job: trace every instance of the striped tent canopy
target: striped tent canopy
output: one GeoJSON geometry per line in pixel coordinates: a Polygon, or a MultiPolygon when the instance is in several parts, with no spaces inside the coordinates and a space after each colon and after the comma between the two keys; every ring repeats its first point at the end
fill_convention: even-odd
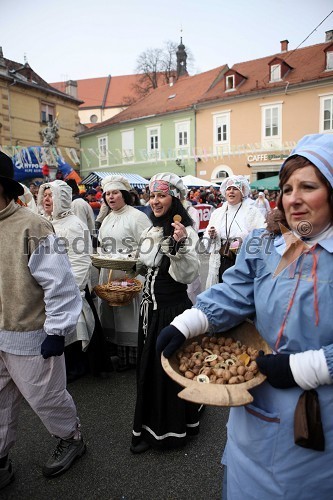
{"type": "Polygon", "coordinates": [[[117,175],[125,177],[128,181],[132,187],[144,188],[149,182],[148,180],[137,174],[130,173],[106,172],[91,172],[89,175],[82,179],[82,184],[90,186],[95,182],[100,182],[104,178],[110,175],[117,175]]]}

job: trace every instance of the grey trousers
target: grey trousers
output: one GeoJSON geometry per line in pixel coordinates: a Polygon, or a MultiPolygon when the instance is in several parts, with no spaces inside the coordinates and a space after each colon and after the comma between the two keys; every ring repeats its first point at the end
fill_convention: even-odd
{"type": "Polygon", "coordinates": [[[79,436],[79,421],[74,401],[66,389],[66,373],[64,355],[52,357],[46,360],[40,355],[16,355],[0,351],[0,458],[7,455],[16,440],[18,420],[21,400],[24,398],[39,417],[48,431],[53,435],[65,439],[79,436]]]}

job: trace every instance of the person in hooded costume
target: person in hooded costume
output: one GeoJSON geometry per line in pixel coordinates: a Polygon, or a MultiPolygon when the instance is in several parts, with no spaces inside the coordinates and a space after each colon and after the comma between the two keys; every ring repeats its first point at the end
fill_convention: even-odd
{"type": "Polygon", "coordinates": [[[91,296],[89,287],[90,283],[92,245],[89,230],[85,223],[72,213],[72,189],[66,182],[59,180],[43,184],[39,190],[37,201],[39,212],[51,222],[57,235],[65,242],[69,260],[78,286],[80,290],[82,299],[82,310],[75,331],[65,339],[65,352],[67,376],[69,382],[87,373],[90,369],[96,375],[111,370],[111,362],[108,370],[102,344],[103,334],[91,296]],[[90,345],[93,335],[95,338],[92,346],[90,345]]]}

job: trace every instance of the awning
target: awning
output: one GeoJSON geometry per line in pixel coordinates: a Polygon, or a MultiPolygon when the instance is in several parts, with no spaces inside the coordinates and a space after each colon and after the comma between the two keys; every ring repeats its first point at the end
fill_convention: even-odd
{"type": "Polygon", "coordinates": [[[279,191],[279,175],[275,175],[275,176],[268,177],[255,181],[250,184],[251,189],[262,190],[266,189],[269,190],[275,190],[279,191]]]}
{"type": "Polygon", "coordinates": [[[208,187],[212,186],[214,187],[218,187],[218,185],[213,183],[213,182],[202,179],[191,175],[187,175],[182,177],[181,178],[186,187],[208,187]]]}
{"type": "Polygon", "coordinates": [[[81,183],[87,185],[91,185],[95,182],[100,182],[104,178],[110,175],[117,175],[125,177],[128,181],[132,187],[144,188],[149,182],[148,180],[137,174],[129,173],[122,173],[124,172],[119,173],[111,171],[113,172],[91,172],[88,176],[83,179],[81,183]]]}

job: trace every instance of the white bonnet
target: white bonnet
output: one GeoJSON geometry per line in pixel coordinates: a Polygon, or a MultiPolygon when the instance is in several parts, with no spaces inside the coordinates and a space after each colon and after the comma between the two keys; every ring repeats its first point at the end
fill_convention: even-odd
{"type": "Polygon", "coordinates": [[[103,178],[101,184],[103,191],[103,193],[107,191],[114,190],[124,190],[129,191],[132,189],[131,186],[126,178],[122,176],[118,175],[111,175],[103,178]]]}
{"type": "Polygon", "coordinates": [[[183,201],[186,198],[187,190],[181,178],[176,174],[167,172],[156,174],[151,178],[149,184],[149,188],[150,192],[159,191],[166,192],[171,195],[183,201]]]}
{"type": "Polygon", "coordinates": [[[248,196],[250,192],[250,186],[248,181],[244,176],[240,175],[234,175],[227,178],[221,183],[220,190],[221,194],[225,197],[227,188],[232,186],[237,188],[242,194],[243,199],[244,198],[248,197],[248,196]]]}

